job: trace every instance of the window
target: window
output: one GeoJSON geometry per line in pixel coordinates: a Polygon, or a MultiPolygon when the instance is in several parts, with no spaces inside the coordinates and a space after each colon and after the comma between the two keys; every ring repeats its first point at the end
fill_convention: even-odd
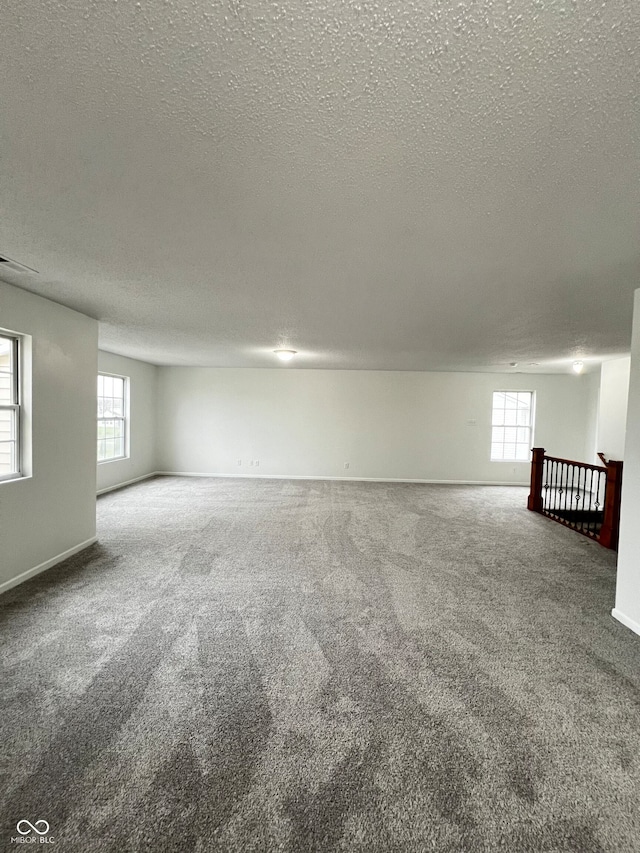
{"type": "Polygon", "coordinates": [[[97,456],[98,462],[105,462],[126,457],[128,452],[127,443],[127,406],[128,378],[106,374],[98,374],[98,415],[97,438],[97,456]]]}
{"type": "Polygon", "coordinates": [[[491,461],[529,461],[532,442],[533,412],[533,392],[527,391],[495,391],[493,395],[491,453],[491,461]]]}
{"type": "Polygon", "coordinates": [[[20,376],[19,371],[20,339],[16,337],[0,334],[0,480],[14,478],[21,475],[20,455],[20,376]]]}

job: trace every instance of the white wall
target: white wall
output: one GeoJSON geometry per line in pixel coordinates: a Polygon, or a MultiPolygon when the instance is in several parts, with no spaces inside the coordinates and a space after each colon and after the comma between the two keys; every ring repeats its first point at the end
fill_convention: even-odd
{"type": "Polygon", "coordinates": [[[319,476],[493,482],[529,482],[529,464],[489,462],[492,390],[535,390],[537,395],[537,417],[535,443],[553,454],[583,460],[593,451],[593,435],[589,439],[591,379],[585,376],[518,375],[447,373],[273,369],[227,369],[166,367],[159,370],[158,401],[158,467],[160,471],[244,475],[319,476]],[[259,468],[249,467],[249,460],[260,460],[259,468]]]}
{"type": "Polygon", "coordinates": [[[130,406],[129,415],[129,458],[101,463],[97,465],[97,487],[99,492],[145,476],[156,471],[156,403],[157,367],[143,362],[106,352],[100,351],[98,355],[98,371],[127,376],[130,380],[129,385],[130,406]]]}
{"type": "Polygon", "coordinates": [[[601,363],[601,371],[597,431],[597,445],[596,450],[603,453],[608,459],[623,460],[624,455],[630,369],[630,357],[625,357],[601,363]]]}
{"type": "Polygon", "coordinates": [[[98,325],[95,320],[39,297],[0,282],[0,328],[31,336],[31,405],[26,414],[32,428],[31,476],[14,481],[0,482],[0,589],[7,588],[20,576],[95,538],[95,498],[96,484],[95,461],[95,413],[98,325]]]}
{"type": "Polygon", "coordinates": [[[585,374],[587,390],[587,430],[586,451],[583,461],[600,465],[603,464],[597,455],[599,449],[598,444],[598,425],[600,398],[601,372],[598,370],[591,373],[585,374]]]}
{"type": "Polygon", "coordinates": [[[631,357],[631,366],[628,401],[627,427],[623,479],[615,609],[613,615],[640,635],[640,432],[640,290],[636,290],[631,357]]]}

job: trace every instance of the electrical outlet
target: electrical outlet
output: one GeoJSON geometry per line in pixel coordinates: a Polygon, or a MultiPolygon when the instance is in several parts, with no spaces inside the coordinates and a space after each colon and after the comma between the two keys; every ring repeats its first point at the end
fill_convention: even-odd
{"type": "Polygon", "coordinates": [[[253,467],[254,463],[253,460],[250,460],[249,462],[249,466],[252,467],[253,467]]]}
{"type": "Polygon", "coordinates": [[[257,468],[260,464],[260,460],[255,460],[254,463],[254,464],[257,468]]]}
{"type": "Polygon", "coordinates": [[[242,461],[241,459],[237,459],[237,466],[241,466],[242,465],[242,461]]]}
{"type": "Polygon", "coordinates": [[[350,467],[350,463],[345,461],[344,466],[345,469],[349,469],[350,467]]]}

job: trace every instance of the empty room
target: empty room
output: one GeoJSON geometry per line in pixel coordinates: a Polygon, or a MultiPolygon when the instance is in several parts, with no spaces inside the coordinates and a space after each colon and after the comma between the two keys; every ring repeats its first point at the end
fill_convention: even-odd
{"type": "Polygon", "coordinates": [[[71,853],[215,853],[637,852],[640,833],[640,7],[622,0],[423,0],[303,0],[6,0],[1,4],[0,287],[0,846],[47,845],[71,853]]]}

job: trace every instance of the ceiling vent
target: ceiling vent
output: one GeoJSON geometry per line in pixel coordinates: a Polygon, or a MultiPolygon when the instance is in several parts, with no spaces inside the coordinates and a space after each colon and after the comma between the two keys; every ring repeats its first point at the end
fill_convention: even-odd
{"type": "Polygon", "coordinates": [[[5,256],[0,256],[0,276],[4,273],[8,272],[24,274],[39,274],[38,271],[5,256]]]}

